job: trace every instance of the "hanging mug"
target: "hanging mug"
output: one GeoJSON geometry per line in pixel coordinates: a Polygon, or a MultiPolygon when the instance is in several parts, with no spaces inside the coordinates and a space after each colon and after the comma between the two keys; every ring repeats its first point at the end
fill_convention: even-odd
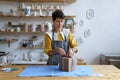
{"type": "Polygon", "coordinates": [[[32,24],[32,32],[36,32],[36,27],[38,27],[34,24],[32,24]]]}
{"type": "Polygon", "coordinates": [[[30,7],[28,6],[29,7],[25,7],[24,12],[25,16],[30,16],[30,7]]]}

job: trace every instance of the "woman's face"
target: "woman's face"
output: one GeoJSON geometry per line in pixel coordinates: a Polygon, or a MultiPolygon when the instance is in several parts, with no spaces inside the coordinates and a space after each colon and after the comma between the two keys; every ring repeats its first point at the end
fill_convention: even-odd
{"type": "Polygon", "coordinates": [[[61,31],[63,27],[64,23],[64,19],[59,18],[55,18],[57,19],[53,21],[53,27],[55,31],[61,31]]]}

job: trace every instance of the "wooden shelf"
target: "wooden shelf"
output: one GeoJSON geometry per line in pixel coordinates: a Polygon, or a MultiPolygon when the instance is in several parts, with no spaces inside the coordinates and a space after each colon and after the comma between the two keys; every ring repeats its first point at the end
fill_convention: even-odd
{"type": "MultiPolygon", "coordinates": [[[[7,15],[9,16],[0,15],[0,17],[7,18],[20,18],[18,19],[25,18],[52,18],[52,16],[11,16],[7,15]]],[[[67,17],[66,15],[66,19],[73,19],[75,16],[68,15],[67,17]]]]}
{"type": "Polygon", "coordinates": [[[13,42],[19,41],[16,39],[15,39],[8,41],[6,40],[0,41],[0,43],[4,43],[13,42]]]}
{"type": "Polygon", "coordinates": [[[1,1],[5,1],[12,2],[16,2],[18,0],[0,0],[1,1]]]}
{"type": "Polygon", "coordinates": [[[66,2],[71,3],[77,1],[75,0],[0,0],[3,1],[14,2],[18,2],[16,1],[21,2],[66,2]]]}
{"type": "Polygon", "coordinates": [[[26,49],[40,49],[40,45],[39,47],[21,47],[19,48],[26,49]]]}
{"type": "Polygon", "coordinates": [[[45,33],[41,31],[31,32],[23,32],[25,31],[18,32],[2,32],[1,30],[0,34],[27,34],[25,33],[31,34],[36,33],[34,34],[45,33]]]}
{"type": "MultiPolygon", "coordinates": [[[[56,9],[41,9],[41,11],[54,11],[56,9]]],[[[30,9],[31,12],[38,11],[40,11],[40,9],[30,9]]],[[[24,9],[20,9],[22,8],[18,9],[18,11],[24,11],[24,9]]],[[[59,10],[60,10],[60,9],[59,8],[59,10]]],[[[62,9],[61,8],[61,10],[62,10],[62,9]]]]}

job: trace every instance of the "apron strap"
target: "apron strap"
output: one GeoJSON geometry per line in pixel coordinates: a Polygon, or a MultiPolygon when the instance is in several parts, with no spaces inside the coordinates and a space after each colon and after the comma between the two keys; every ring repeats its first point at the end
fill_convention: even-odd
{"type": "MultiPolygon", "coordinates": [[[[54,32],[52,32],[52,41],[54,41],[54,32]]],[[[67,38],[63,32],[64,36],[64,40],[67,41],[67,38]]]]}

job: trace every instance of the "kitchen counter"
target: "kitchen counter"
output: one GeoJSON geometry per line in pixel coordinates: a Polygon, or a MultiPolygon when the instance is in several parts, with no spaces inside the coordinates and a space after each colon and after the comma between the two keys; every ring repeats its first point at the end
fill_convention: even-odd
{"type": "MultiPolygon", "coordinates": [[[[75,77],[18,77],[17,75],[22,72],[25,67],[29,65],[8,65],[10,66],[5,66],[7,69],[7,67],[14,68],[18,68],[18,70],[15,70],[10,72],[6,72],[0,71],[0,80],[120,80],[120,69],[117,68],[112,65],[80,65],[83,66],[88,66],[92,67],[92,68],[95,73],[93,75],[89,76],[75,77]]],[[[5,67],[0,67],[0,70],[3,68],[5,67]]]]}

